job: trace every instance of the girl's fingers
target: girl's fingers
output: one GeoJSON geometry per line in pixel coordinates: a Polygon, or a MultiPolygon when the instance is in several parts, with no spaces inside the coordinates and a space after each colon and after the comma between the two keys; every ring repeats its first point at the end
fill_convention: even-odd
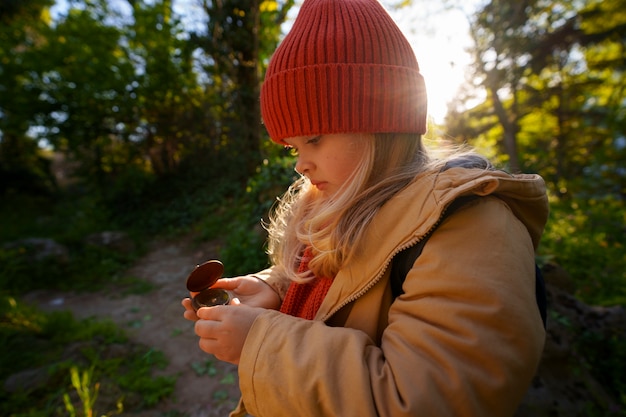
{"type": "Polygon", "coordinates": [[[239,286],[241,282],[239,278],[222,278],[218,280],[212,286],[211,288],[218,288],[228,290],[235,290],[239,286]]]}
{"type": "Polygon", "coordinates": [[[188,298],[184,298],[181,303],[185,309],[183,316],[186,319],[192,321],[196,321],[199,319],[195,311],[192,306],[191,300],[188,298]]]}

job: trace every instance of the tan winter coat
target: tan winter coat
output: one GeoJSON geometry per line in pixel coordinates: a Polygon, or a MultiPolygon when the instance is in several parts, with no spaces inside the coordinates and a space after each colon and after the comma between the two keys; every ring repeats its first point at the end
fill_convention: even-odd
{"type": "MultiPolygon", "coordinates": [[[[545,334],[535,298],[534,254],[548,215],[548,206],[544,181],[536,175],[512,176],[504,172],[453,168],[444,172],[423,174],[386,204],[370,223],[363,253],[337,275],[315,319],[311,322],[269,310],[256,319],[245,342],[239,366],[239,374],[242,403],[232,416],[252,415],[258,417],[366,417],[370,416],[477,417],[512,416],[530,384],[541,355],[545,334]],[[403,249],[416,243],[435,225],[447,206],[458,197],[473,194],[484,196],[465,205],[444,220],[432,235],[405,280],[402,294],[393,301],[389,281],[391,258],[403,249]]],[[[288,283],[278,282],[270,269],[259,274],[283,295],[288,283]]]]}

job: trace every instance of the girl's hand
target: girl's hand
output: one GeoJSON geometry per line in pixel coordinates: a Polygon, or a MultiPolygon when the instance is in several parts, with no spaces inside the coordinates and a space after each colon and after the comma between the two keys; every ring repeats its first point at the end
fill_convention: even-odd
{"type": "MultiPolygon", "coordinates": [[[[238,303],[251,307],[260,307],[268,309],[279,309],[281,301],[277,293],[267,284],[258,278],[251,276],[244,276],[233,278],[224,278],[217,281],[212,287],[224,289],[230,292],[234,298],[238,298],[238,303]]],[[[190,297],[182,300],[182,304],[185,309],[184,314],[184,318],[191,321],[196,321],[200,319],[193,308],[190,297]]],[[[194,297],[198,292],[191,292],[189,296],[194,297]]]]}
{"type": "MultiPolygon", "coordinates": [[[[199,319],[193,307],[192,308],[192,303],[191,298],[185,298],[182,300],[182,304],[185,309],[184,314],[183,313],[184,318],[191,321],[195,321],[199,320],[199,319]]],[[[190,293],[191,297],[196,296],[194,295],[198,293],[190,293]]]]}
{"type": "Polygon", "coordinates": [[[197,313],[198,320],[195,325],[195,333],[200,337],[199,346],[205,352],[213,355],[220,360],[238,365],[245,340],[252,325],[257,316],[263,313],[264,309],[251,307],[240,304],[239,300],[234,298],[229,306],[202,307],[197,313]]]}
{"type": "Polygon", "coordinates": [[[239,299],[240,303],[252,307],[260,307],[268,309],[279,309],[281,302],[280,298],[276,292],[266,283],[260,279],[253,276],[242,276],[240,277],[219,279],[211,288],[220,288],[229,291],[233,297],[239,299]]]}

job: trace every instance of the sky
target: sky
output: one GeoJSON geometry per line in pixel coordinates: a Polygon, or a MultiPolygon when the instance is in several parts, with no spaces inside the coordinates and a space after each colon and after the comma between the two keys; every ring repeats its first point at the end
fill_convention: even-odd
{"type": "MultiPolygon", "coordinates": [[[[408,39],[414,50],[427,86],[429,114],[438,123],[442,123],[447,110],[447,103],[454,98],[460,86],[465,81],[465,72],[470,62],[470,57],[466,50],[471,44],[468,34],[468,22],[464,13],[469,13],[479,0],[466,0],[462,1],[465,10],[444,8],[445,1],[433,2],[429,0],[412,0],[412,4],[395,10],[392,5],[399,0],[380,0],[408,39]]],[[[193,21],[195,0],[174,0],[174,7],[177,12],[193,21]]],[[[67,9],[67,0],[58,0],[52,15],[67,9]]],[[[128,8],[127,0],[110,0],[110,4],[114,7],[128,8]]],[[[294,19],[302,0],[297,1],[289,16],[294,19]]],[[[284,26],[289,27],[289,21],[284,26]]]]}
{"type": "MultiPolygon", "coordinates": [[[[413,0],[413,5],[395,11],[389,10],[391,15],[412,45],[427,87],[429,114],[437,122],[443,122],[447,109],[447,103],[453,99],[461,85],[465,82],[465,73],[470,64],[471,58],[467,50],[471,45],[469,34],[469,24],[464,12],[458,9],[446,10],[435,10],[436,5],[442,3],[425,0],[413,0]],[[426,8],[420,7],[426,3],[426,8]],[[430,10],[427,8],[434,3],[430,10]]],[[[476,4],[476,0],[466,0],[464,6],[469,9],[472,5],[476,4]]]]}

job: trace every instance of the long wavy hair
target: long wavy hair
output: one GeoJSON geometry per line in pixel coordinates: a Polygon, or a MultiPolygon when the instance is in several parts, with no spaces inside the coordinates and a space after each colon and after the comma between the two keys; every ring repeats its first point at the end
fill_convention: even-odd
{"type": "Polygon", "coordinates": [[[338,192],[330,198],[321,198],[318,190],[303,176],[294,182],[284,195],[280,198],[270,214],[270,221],[266,228],[269,232],[268,251],[272,264],[290,279],[299,282],[306,282],[316,277],[334,277],[343,265],[347,264],[360,248],[367,225],[385,203],[424,171],[452,166],[464,166],[488,168],[490,164],[482,157],[467,151],[455,152],[454,157],[435,159],[430,157],[419,134],[378,133],[374,134],[363,134],[364,156],[349,179],[338,192]],[[298,267],[306,248],[310,248],[312,257],[309,263],[309,270],[299,274],[298,267]]]}

